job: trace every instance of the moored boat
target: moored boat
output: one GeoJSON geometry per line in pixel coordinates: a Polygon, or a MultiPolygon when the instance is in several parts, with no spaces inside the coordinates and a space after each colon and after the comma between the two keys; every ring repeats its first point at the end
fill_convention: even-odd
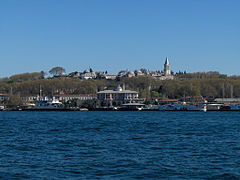
{"type": "Polygon", "coordinates": [[[206,105],[205,104],[195,103],[178,102],[171,104],[160,105],[159,108],[160,111],[207,111],[206,105]]]}
{"type": "Polygon", "coordinates": [[[1,105],[0,107],[0,111],[2,111],[6,108],[5,107],[1,105]]]}
{"type": "Polygon", "coordinates": [[[230,110],[235,111],[240,111],[240,104],[229,104],[230,110]]]}
{"type": "Polygon", "coordinates": [[[36,102],[34,106],[24,106],[20,108],[19,109],[19,110],[24,111],[74,111],[79,109],[72,108],[68,108],[64,107],[64,105],[58,100],[53,97],[54,98],[49,99],[46,97],[41,97],[43,98],[39,98],[36,102]]]}

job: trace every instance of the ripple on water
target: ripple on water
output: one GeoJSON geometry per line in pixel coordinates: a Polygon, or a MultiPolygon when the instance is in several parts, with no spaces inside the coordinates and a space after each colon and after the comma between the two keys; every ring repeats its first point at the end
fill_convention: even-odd
{"type": "Polygon", "coordinates": [[[68,179],[171,179],[240,179],[239,175],[240,169],[240,114],[233,112],[208,112],[206,113],[196,112],[80,112],[0,112],[0,179],[68,179]]]}

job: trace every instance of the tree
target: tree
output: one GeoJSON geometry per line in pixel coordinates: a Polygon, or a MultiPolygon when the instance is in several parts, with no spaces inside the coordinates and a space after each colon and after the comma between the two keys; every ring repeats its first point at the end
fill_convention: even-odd
{"type": "Polygon", "coordinates": [[[192,96],[201,96],[200,89],[201,88],[197,86],[193,86],[191,92],[192,90],[191,94],[192,92],[192,96]]]}
{"type": "Polygon", "coordinates": [[[17,74],[10,77],[10,80],[17,82],[21,82],[25,81],[36,80],[43,79],[44,77],[44,73],[42,70],[41,72],[37,72],[27,73],[17,74]]]}
{"type": "Polygon", "coordinates": [[[147,74],[147,69],[143,68],[140,69],[140,70],[143,74],[147,74]]]}
{"type": "Polygon", "coordinates": [[[60,76],[64,74],[66,72],[64,68],[60,67],[56,67],[52,68],[49,72],[51,74],[53,74],[53,76],[60,76]]]}
{"type": "Polygon", "coordinates": [[[140,92],[140,98],[146,98],[147,96],[146,90],[144,90],[140,92]]]}
{"type": "Polygon", "coordinates": [[[151,91],[151,97],[154,98],[158,98],[159,97],[159,93],[156,91],[151,91]]]}
{"type": "Polygon", "coordinates": [[[41,79],[44,79],[44,76],[48,74],[47,73],[43,71],[40,72],[41,76],[41,79]]]}
{"type": "Polygon", "coordinates": [[[9,98],[8,103],[7,101],[7,105],[13,107],[13,106],[17,106],[21,104],[21,99],[19,95],[11,95],[9,98]]]}

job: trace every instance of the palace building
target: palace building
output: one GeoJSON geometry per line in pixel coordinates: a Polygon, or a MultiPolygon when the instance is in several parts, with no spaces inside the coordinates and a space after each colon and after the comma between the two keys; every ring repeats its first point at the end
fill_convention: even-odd
{"type": "Polygon", "coordinates": [[[97,99],[100,104],[105,106],[120,105],[124,103],[132,103],[137,101],[138,99],[138,92],[129,90],[125,90],[125,88],[121,88],[120,85],[114,90],[107,90],[101,91],[97,93],[97,99]]]}

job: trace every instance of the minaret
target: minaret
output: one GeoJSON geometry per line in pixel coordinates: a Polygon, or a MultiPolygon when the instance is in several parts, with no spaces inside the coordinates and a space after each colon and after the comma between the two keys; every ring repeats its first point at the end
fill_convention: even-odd
{"type": "Polygon", "coordinates": [[[171,75],[170,66],[170,64],[167,56],[164,66],[164,72],[165,76],[167,76],[171,75]]]}

